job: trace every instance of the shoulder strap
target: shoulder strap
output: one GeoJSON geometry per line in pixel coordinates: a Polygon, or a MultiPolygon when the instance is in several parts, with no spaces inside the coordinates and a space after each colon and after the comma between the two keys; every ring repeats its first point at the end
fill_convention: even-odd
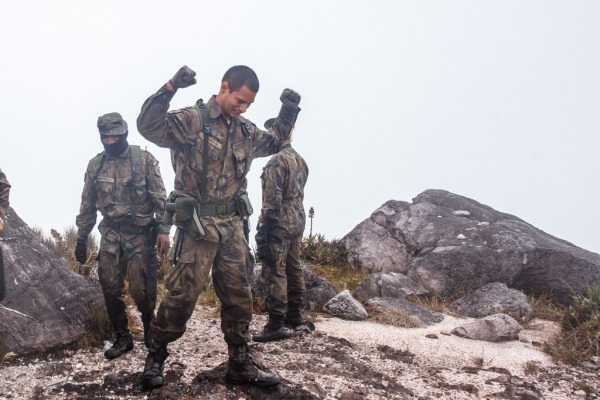
{"type": "Polygon", "coordinates": [[[90,178],[95,182],[96,180],[103,161],[105,152],[104,151],[100,153],[99,153],[92,159],[91,176],[90,178]]]}
{"type": "Polygon", "coordinates": [[[197,109],[200,122],[200,126],[203,132],[204,139],[203,142],[202,169],[202,173],[200,179],[200,192],[203,203],[208,191],[206,189],[207,185],[208,159],[209,138],[211,131],[211,124],[209,112],[207,105],[203,101],[202,99],[199,99],[196,104],[197,109]]]}
{"type": "Polygon", "coordinates": [[[134,184],[138,185],[141,180],[141,148],[136,145],[130,145],[130,153],[132,169],[132,179],[134,184]]]}
{"type": "Polygon", "coordinates": [[[140,201],[143,194],[143,189],[141,186],[142,175],[141,156],[141,150],[139,146],[135,145],[130,145],[130,153],[132,173],[132,182],[135,193],[132,208],[130,219],[131,219],[131,224],[134,225],[140,201]]]}

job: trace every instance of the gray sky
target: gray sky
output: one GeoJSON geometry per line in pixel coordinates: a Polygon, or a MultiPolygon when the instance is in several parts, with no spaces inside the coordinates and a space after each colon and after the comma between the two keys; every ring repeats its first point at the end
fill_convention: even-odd
{"type": "MultiPolygon", "coordinates": [[[[0,164],[12,185],[11,204],[28,225],[61,230],[74,223],[79,207],[84,173],[88,160],[102,150],[96,125],[98,115],[118,110],[130,124],[129,142],[147,147],[160,161],[168,192],[174,185],[168,150],[151,145],[134,130],[141,104],[185,63],[197,72],[198,85],[179,91],[170,106],[175,110],[217,93],[223,72],[232,65],[245,64],[257,71],[262,87],[246,116],[259,125],[279,111],[279,93],[288,86],[302,93],[301,113],[295,131],[294,145],[311,167],[304,205],[315,209],[313,233],[321,233],[330,239],[342,237],[389,199],[408,201],[427,188],[444,189],[517,216],[547,232],[589,250],[600,252],[599,128],[600,124],[600,1],[448,1],[210,1],[21,1],[2,2],[0,74],[2,78],[0,164]]],[[[258,159],[249,175],[249,191],[255,210],[253,226],[260,206],[260,173],[267,159],[258,159]]]]}

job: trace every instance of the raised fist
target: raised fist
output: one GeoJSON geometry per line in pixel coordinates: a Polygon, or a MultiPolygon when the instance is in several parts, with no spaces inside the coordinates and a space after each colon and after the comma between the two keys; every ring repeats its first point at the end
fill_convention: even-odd
{"type": "Polygon", "coordinates": [[[281,93],[280,99],[284,107],[289,108],[296,109],[298,106],[300,102],[301,98],[300,94],[291,89],[287,88],[281,93]]]}
{"type": "Polygon", "coordinates": [[[197,82],[195,77],[196,73],[190,68],[184,65],[184,66],[180,68],[177,72],[169,81],[174,89],[184,88],[193,85],[197,82]]]}

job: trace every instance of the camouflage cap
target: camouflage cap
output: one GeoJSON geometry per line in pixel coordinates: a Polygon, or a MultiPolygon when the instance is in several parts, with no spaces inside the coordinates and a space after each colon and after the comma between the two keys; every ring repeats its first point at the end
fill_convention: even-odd
{"type": "Polygon", "coordinates": [[[264,125],[265,129],[269,130],[273,125],[276,119],[277,118],[271,118],[266,121],[265,121],[264,125]]]}
{"type": "Polygon", "coordinates": [[[101,134],[109,136],[117,136],[125,134],[128,130],[128,126],[126,122],[119,113],[114,112],[112,113],[104,114],[98,118],[97,126],[101,134]]]}

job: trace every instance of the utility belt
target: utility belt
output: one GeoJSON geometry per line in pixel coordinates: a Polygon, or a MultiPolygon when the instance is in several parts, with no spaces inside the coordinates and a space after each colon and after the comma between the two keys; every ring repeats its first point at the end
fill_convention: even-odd
{"type": "Polygon", "coordinates": [[[103,221],[106,225],[112,229],[122,233],[129,234],[144,234],[148,232],[148,230],[155,224],[151,223],[142,227],[137,226],[123,223],[118,223],[108,218],[104,217],[103,221]]]}
{"type": "Polygon", "coordinates": [[[199,217],[212,216],[227,217],[239,214],[239,212],[236,200],[230,202],[221,204],[203,204],[197,205],[196,210],[199,217]]]}
{"type": "Polygon", "coordinates": [[[239,215],[243,217],[247,217],[251,215],[253,210],[246,193],[229,202],[220,204],[198,204],[194,198],[187,196],[181,196],[176,198],[174,202],[167,203],[166,208],[168,212],[175,212],[175,225],[197,240],[204,238],[205,234],[204,227],[200,218],[205,217],[219,217],[224,218],[239,215]]]}

